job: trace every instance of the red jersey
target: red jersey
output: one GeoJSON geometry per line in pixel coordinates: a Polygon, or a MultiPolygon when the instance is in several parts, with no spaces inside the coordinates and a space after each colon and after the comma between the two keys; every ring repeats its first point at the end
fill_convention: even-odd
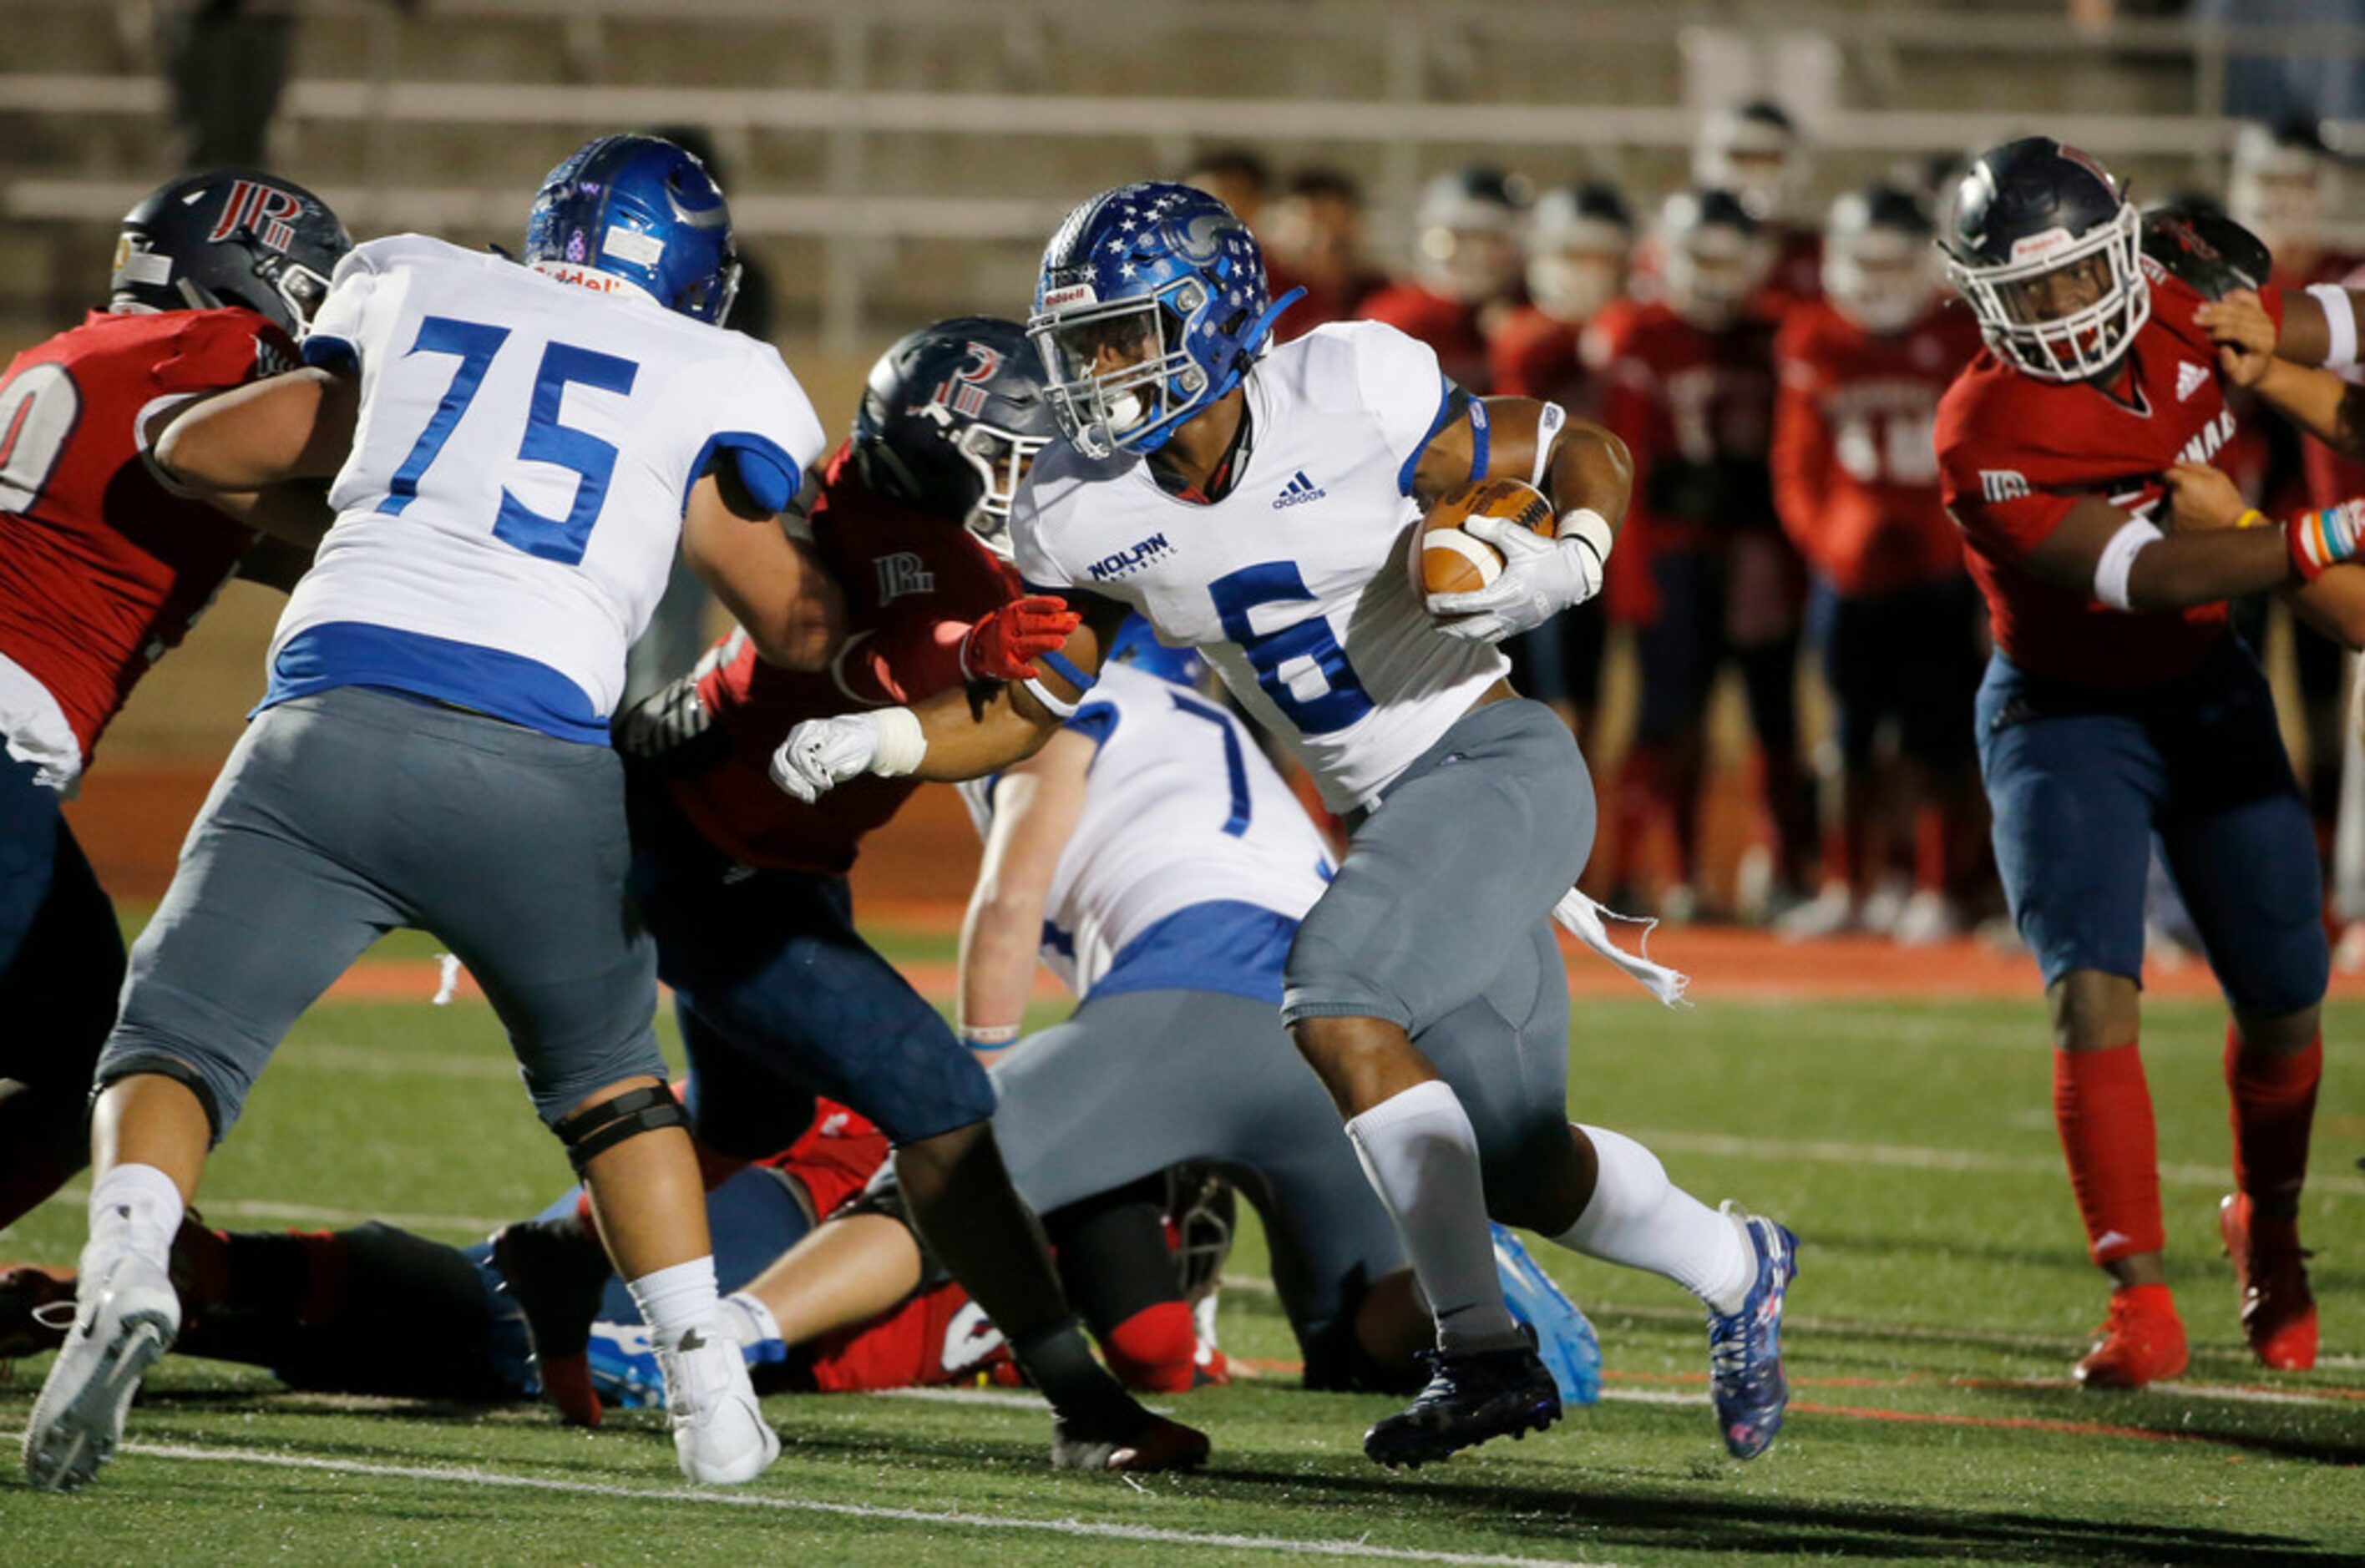
{"type": "Polygon", "coordinates": [[[1487,339],[1480,307],[1463,305],[1407,279],[1383,286],[1363,299],[1356,313],[1362,319],[1386,322],[1430,347],[1438,357],[1442,374],[1474,395],[1487,395],[1491,390],[1487,339]]]}
{"type": "MultiPolygon", "coordinates": [[[[1946,392],[1940,404],[1936,437],[1943,498],[1971,546],[1967,563],[1988,602],[1996,647],[2016,666],[2030,673],[2090,686],[2126,689],[2169,679],[2195,668],[2224,633],[2227,610],[2222,602],[2175,610],[2122,612],[2099,603],[2088,584],[2063,588],[2037,577],[2021,564],[2028,552],[2044,543],[2080,498],[2095,497],[2135,516],[2148,516],[2165,495],[2159,476],[2174,462],[2213,462],[2236,432],[2214,348],[2192,317],[2202,297],[2146,258],[2153,308],[2119,375],[2125,403],[2089,383],[2051,383],[2023,375],[1985,350],[1946,392]]],[[[2271,286],[2261,297],[2280,326],[2283,297],[2271,286]]]]}
{"type": "Polygon", "coordinates": [[[1580,330],[1532,304],[1519,306],[1505,321],[1489,344],[1490,380],[1495,394],[1527,397],[1558,402],[1575,417],[1594,418],[1598,414],[1603,390],[1600,379],[1587,365],[1580,351],[1580,330]]]}
{"type": "Polygon", "coordinates": [[[1821,269],[1824,247],[1821,232],[1811,226],[1775,225],[1773,229],[1775,253],[1765,283],[1753,308],[1777,319],[1792,306],[1822,299],[1821,269]]]}
{"type": "Polygon", "coordinates": [[[1627,443],[1633,459],[1633,497],[1608,576],[1608,607],[1614,621],[1645,622],[1657,613],[1649,561],[1659,553],[1717,550],[1737,531],[1778,528],[1765,474],[1775,385],[1771,323],[1747,317],[1723,331],[1710,332],[1692,324],[1664,303],[1620,301],[1605,309],[1585,331],[1584,355],[1605,376],[1600,421],[1627,443]]]}
{"type": "Polygon", "coordinates": [[[816,1221],[828,1218],[847,1200],[861,1192],[892,1152],[887,1135],[857,1112],[818,1095],[813,1125],[787,1149],[757,1162],[795,1178],[806,1188],[816,1221]]]}
{"type": "Polygon", "coordinates": [[[1803,555],[1843,596],[1870,596],[1959,577],[1964,570],[1962,539],[1941,504],[1933,431],[1939,398],[1981,347],[1978,325],[1968,310],[1952,304],[1927,312],[1901,333],[1870,334],[1825,300],[1794,306],[1775,342],[1779,385],[1774,422],[1772,461],[1776,501],[1785,527],[1803,555]]]}
{"type": "Polygon", "coordinates": [[[695,673],[697,698],[708,727],[724,738],[712,765],[667,780],[674,801],[708,840],[746,866],[840,876],[853,866],[862,836],[891,819],[921,781],[862,775],[808,805],[779,789],[769,778],[769,758],[795,723],[858,708],[915,702],[960,683],[958,646],[972,623],[1017,594],[1016,578],[959,525],[880,497],[862,484],[846,444],[827,463],[812,520],[815,548],[847,599],[847,638],[831,670],[803,674],[764,663],[743,633],[734,632],[712,648],[695,673]]]}
{"type": "Polygon", "coordinates": [[[175,497],[165,489],[144,462],[139,427],[160,401],[216,391],[294,365],[295,347],[267,319],[241,308],[152,314],[91,314],[84,323],[16,356],[0,377],[0,655],[30,676],[56,700],[86,765],[101,734],[146,669],[183,638],[257,536],[202,501],[175,497]]]}

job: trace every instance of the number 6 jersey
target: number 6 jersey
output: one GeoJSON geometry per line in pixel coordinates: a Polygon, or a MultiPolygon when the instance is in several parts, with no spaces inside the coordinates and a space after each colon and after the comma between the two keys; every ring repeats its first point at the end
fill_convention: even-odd
{"type": "Polygon", "coordinates": [[[1231,490],[1208,503],[1161,489],[1143,458],[1126,453],[1095,463],[1061,442],[1046,448],[1014,504],[1011,537],[1022,578],[1048,592],[1079,588],[1138,610],[1169,644],[1200,648],[1249,713],[1288,743],[1335,811],[1368,806],[1505,672],[1508,663],[1494,646],[1444,636],[1412,588],[1403,559],[1419,509],[1408,495],[1417,459],[1452,406],[1431,351],[1389,326],[1359,323],[1327,326],[1275,349],[1243,379],[1249,425],[1231,490]]]}
{"type": "Polygon", "coordinates": [[[353,448],[330,493],[338,518],[281,619],[271,650],[271,686],[263,705],[342,684],[384,687],[452,703],[568,739],[604,745],[627,654],[663,589],[691,488],[715,455],[729,453],[751,494],[775,510],[790,499],[824,438],[806,397],[774,349],[734,332],[417,235],[364,243],[344,260],[304,346],[308,361],[357,371],[362,402],[353,448]]]}

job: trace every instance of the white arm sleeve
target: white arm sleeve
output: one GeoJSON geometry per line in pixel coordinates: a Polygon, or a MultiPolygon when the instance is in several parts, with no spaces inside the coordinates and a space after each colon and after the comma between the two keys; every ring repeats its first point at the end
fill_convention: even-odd
{"type": "Polygon", "coordinates": [[[2324,310],[2330,341],[2322,367],[2344,374],[2357,366],[2359,341],[2355,309],[2346,288],[2337,284],[2321,284],[2310,286],[2305,292],[2318,302],[2324,310]]]}
{"type": "Polygon", "coordinates": [[[2134,560],[2143,550],[2164,537],[2160,530],[2149,521],[2132,518],[2109,539],[2096,563],[2093,590],[2097,600],[2120,610],[2133,610],[2129,596],[2129,579],[2134,560]]]}

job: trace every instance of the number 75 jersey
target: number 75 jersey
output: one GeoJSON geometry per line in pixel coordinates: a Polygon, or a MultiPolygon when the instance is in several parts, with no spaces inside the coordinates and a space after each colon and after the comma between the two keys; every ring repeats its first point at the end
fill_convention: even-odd
{"type": "Polygon", "coordinates": [[[1418,457],[1455,405],[1431,351],[1392,327],[1364,322],[1327,326],[1275,349],[1245,377],[1248,430],[1231,489],[1209,503],[1162,490],[1140,457],[1090,462],[1062,442],[1045,449],[1013,509],[1013,551],[1023,579],[1048,592],[1080,588],[1135,608],[1169,644],[1198,647],[1250,714],[1290,745],[1334,811],[1368,807],[1508,670],[1496,647],[1444,636],[1413,588],[1405,561],[1419,507],[1408,497],[1418,457]]]}
{"type": "Polygon", "coordinates": [[[773,348],[634,298],[612,297],[418,235],[366,242],[345,258],[303,348],[309,361],[358,373],[361,406],[352,452],[330,491],[337,519],[282,617],[271,650],[271,686],[263,705],[342,684],[381,686],[465,707],[568,739],[601,745],[622,689],[627,647],[644,628],[665,585],[691,489],[714,456],[728,453],[753,496],[776,510],[789,500],[824,442],[811,404],[773,348]]]}

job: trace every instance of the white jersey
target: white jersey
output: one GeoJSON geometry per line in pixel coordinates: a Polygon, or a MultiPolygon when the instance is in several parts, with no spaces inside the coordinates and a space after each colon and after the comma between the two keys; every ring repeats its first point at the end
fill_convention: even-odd
{"type": "Polygon", "coordinates": [[[626,650],[646,623],[667,581],[690,490],[713,454],[730,450],[758,498],[785,499],[824,446],[821,428],[803,392],[772,347],[641,301],[561,283],[499,258],[409,234],[362,244],[342,261],[304,349],[313,364],[353,363],[362,401],[352,453],[330,491],[337,519],[282,616],[272,646],[270,702],[339,684],[375,684],[444,700],[571,739],[605,744],[607,722],[622,692],[626,650]]]}
{"type": "Polygon", "coordinates": [[[1445,385],[1430,349],[1384,323],[1328,325],[1275,349],[1245,377],[1249,451],[1227,495],[1209,505],[1162,490],[1141,457],[1090,461],[1061,442],[1044,450],[1014,506],[1011,535],[1021,577],[1047,592],[1076,588],[1124,603],[1145,616],[1167,644],[1199,648],[1250,714],[1282,737],[1312,774],[1334,811],[1365,806],[1444,734],[1508,667],[1497,648],[1444,636],[1417,594],[1405,564],[1419,508],[1408,498],[1414,465],[1443,416],[1445,385]]]}
{"type": "MultiPolygon", "coordinates": [[[[1043,958],[1078,997],[1087,996],[1115,958],[1167,918],[1197,905],[1244,902],[1295,921],[1319,898],[1334,868],[1328,849],[1302,805],[1257,747],[1246,728],[1217,702],[1126,665],[1110,666],[1067,726],[1098,744],[1081,816],[1057,863],[1046,906],[1043,958]]],[[[959,787],[981,834],[990,825],[992,778],[959,787]]],[[[1201,978],[1201,989],[1231,990],[1211,974],[1201,978]]]]}

